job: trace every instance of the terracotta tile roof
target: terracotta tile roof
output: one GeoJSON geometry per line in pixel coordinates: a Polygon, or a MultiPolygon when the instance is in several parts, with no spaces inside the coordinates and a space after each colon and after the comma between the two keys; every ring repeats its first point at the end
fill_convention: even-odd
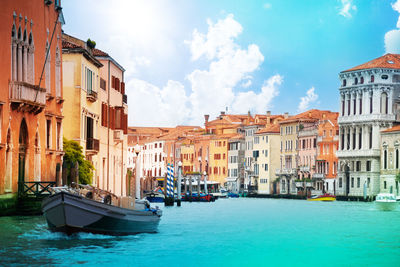
{"type": "Polygon", "coordinates": [[[94,56],[104,57],[108,57],[110,55],[106,53],[99,49],[95,48],[91,50],[93,51],[92,52],[94,56]]]}
{"type": "Polygon", "coordinates": [[[396,69],[400,69],[400,54],[385,54],[385,55],[378,58],[372,60],[368,62],[357,66],[347,70],[341,72],[346,72],[360,70],[364,69],[381,68],[396,69]]]}
{"type": "Polygon", "coordinates": [[[272,133],[280,133],[280,125],[278,124],[271,124],[266,127],[261,129],[254,134],[272,133]]]}
{"type": "Polygon", "coordinates": [[[70,42],[66,41],[67,40],[62,40],[62,48],[82,48],[82,47],[70,42]]]}
{"type": "Polygon", "coordinates": [[[325,116],[332,111],[326,110],[311,109],[302,113],[292,116],[286,119],[284,119],[278,122],[281,124],[289,123],[299,121],[297,122],[304,121],[302,122],[308,121],[310,122],[319,120],[324,118],[324,114],[325,116]]]}
{"type": "Polygon", "coordinates": [[[400,130],[400,125],[396,125],[392,127],[382,131],[380,132],[385,133],[399,132],[400,130]]]}

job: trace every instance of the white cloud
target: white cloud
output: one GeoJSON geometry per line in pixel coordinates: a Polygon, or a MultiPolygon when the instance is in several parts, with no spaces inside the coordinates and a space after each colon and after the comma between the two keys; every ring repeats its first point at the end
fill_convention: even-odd
{"type": "MultiPolygon", "coordinates": [[[[399,18],[396,26],[397,26],[398,29],[391,30],[386,33],[385,36],[384,40],[386,53],[400,53],[400,15],[399,18]]],[[[392,8],[396,11],[400,13],[400,0],[396,0],[398,1],[393,4],[392,3],[392,8]]]]}
{"type": "Polygon", "coordinates": [[[300,98],[300,102],[298,106],[298,112],[303,112],[309,108],[310,104],[311,104],[317,101],[318,97],[318,96],[315,92],[315,88],[313,87],[306,92],[306,96],[300,98]]]}
{"type": "Polygon", "coordinates": [[[273,6],[269,3],[266,3],[263,5],[264,9],[269,9],[273,6]]]}
{"type": "Polygon", "coordinates": [[[128,97],[128,102],[130,114],[135,114],[129,117],[129,125],[158,126],[170,126],[184,123],[188,118],[189,109],[188,109],[187,104],[188,100],[184,90],[184,86],[179,82],[169,80],[166,86],[161,89],[145,81],[133,79],[128,82],[127,86],[131,89],[127,91],[128,97]]]}
{"type": "Polygon", "coordinates": [[[208,19],[208,32],[204,34],[195,29],[192,35],[192,40],[184,42],[190,47],[192,60],[197,60],[204,56],[209,64],[207,69],[196,69],[187,75],[191,88],[185,92],[183,85],[176,81],[168,81],[166,86],[160,88],[142,80],[134,79],[127,86],[132,91],[128,91],[130,114],[137,115],[130,118],[130,125],[151,125],[170,126],[181,124],[203,125],[203,114],[209,114],[212,118],[216,116],[227,107],[234,113],[245,113],[249,110],[254,112],[263,113],[272,107],[272,101],[279,93],[279,87],[283,81],[283,77],[277,74],[266,80],[259,92],[250,90],[246,92],[235,92],[236,86],[248,87],[252,85],[252,78],[251,73],[258,69],[264,58],[257,45],[251,43],[247,48],[243,48],[234,41],[242,31],[242,26],[229,14],[225,19],[219,20],[214,24],[208,19]]]}
{"type": "Polygon", "coordinates": [[[356,11],[357,9],[356,5],[353,4],[353,0],[341,0],[341,5],[340,9],[339,14],[345,17],[346,18],[352,18],[352,14],[351,13],[352,11],[356,11]]]}
{"type": "Polygon", "coordinates": [[[232,111],[235,113],[245,113],[250,110],[254,113],[264,113],[272,108],[272,99],[279,95],[279,87],[283,81],[283,77],[278,74],[269,78],[263,85],[260,93],[256,93],[252,91],[238,93],[236,97],[232,106],[232,111]]]}
{"type": "Polygon", "coordinates": [[[210,61],[216,57],[221,57],[224,53],[231,52],[237,47],[233,39],[237,37],[241,33],[243,29],[240,23],[239,23],[234,19],[232,14],[229,14],[224,20],[220,20],[215,24],[212,23],[211,20],[207,20],[208,26],[208,33],[204,34],[200,33],[197,29],[194,30],[192,35],[193,39],[190,41],[185,41],[185,43],[190,45],[190,49],[192,54],[192,60],[196,60],[205,55],[210,61]]]}

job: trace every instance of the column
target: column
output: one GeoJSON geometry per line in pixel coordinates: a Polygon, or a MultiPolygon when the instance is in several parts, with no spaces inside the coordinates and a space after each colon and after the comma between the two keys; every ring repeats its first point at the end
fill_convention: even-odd
{"type": "Polygon", "coordinates": [[[347,150],[348,150],[348,137],[347,139],[348,131],[349,131],[348,127],[344,127],[344,149],[347,150]]]}
{"type": "Polygon", "coordinates": [[[23,81],[26,82],[28,81],[27,77],[28,79],[27,73],[28,71],[27,64],[28,66],[27,62],[28,60],[27,55],[28,51],[27,46],[24,45],[22,49],[23,49],[23,62],[22,66],[23,70],[23,81]]]}
{"type": "Polygon", "coordinates": [[[17,79],[17,45],[14,40],[12,44],[12,80],[16,81],[17,79]]]}
{"type": "Polygon", "coordinates": [[[18,66],[17,73],[18,73],[17,75],[17,79],[18,81],[22,81],[22,48],[21,44],[18,44],[17,58],[18,64],[17,62],[18,66]]]}
{"type": "Polygon", "coordinates": [[[349,125],[349,129],[350,139],[349,137],[350,141],[350,147],[349,145],[351,151],[353,148],[353,134],[354,128],[350,126],[349,125]]]}
{"type": "MultiPolygon", "coordinates": [[[[354,127],[355,137],[356,135],[355,142],[355,149],[358,150],[359,146],[359,127],[354,127]]],[[[357,100],[356,101],[357,103],[357,100]]]]}

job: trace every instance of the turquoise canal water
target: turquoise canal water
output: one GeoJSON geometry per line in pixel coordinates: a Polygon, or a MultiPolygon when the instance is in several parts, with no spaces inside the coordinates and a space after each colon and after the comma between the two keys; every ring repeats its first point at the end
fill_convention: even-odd
{"type": "Polygon", "coordinates": [[[86,234],[80,234],[70,237],[49,232],[43,217],[0,217],[0,265],[50,265],[127,266],[354,266],[400,266],[400,208],[391,212],[376,211],[374,203],[350,202],[309,202],[301,200],[261,199],[242,199],[220,199],[213,203],[183,203],[182,207],[166,207],[159,228],[159,233],[120,237],[86,234]]]}

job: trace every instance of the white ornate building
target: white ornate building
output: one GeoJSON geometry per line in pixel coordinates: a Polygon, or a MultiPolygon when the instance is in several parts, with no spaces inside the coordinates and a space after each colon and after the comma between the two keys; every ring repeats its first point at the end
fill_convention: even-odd
{"type": "Polygon", "coordinates": [[[369,196],[375,196],[380,190],[380,165],[381,131],[390,127],[399,119],[400,103],[400,55],[391,54],[386,55],[340,73],[339,77],[341,82],[340,90],[340,112],[338,120],[339,128],[339,148],[337,152],[339,163],[339,169],[337,185],[337,194],[347,196],[363,196],[364,192],[369,196]]]}

